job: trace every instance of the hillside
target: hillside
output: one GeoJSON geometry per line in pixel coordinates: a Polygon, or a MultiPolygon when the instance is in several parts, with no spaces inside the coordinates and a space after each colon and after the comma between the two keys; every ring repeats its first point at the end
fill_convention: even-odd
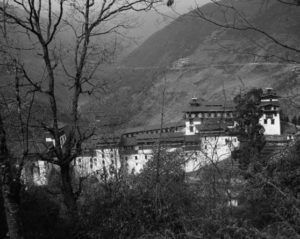
{"type": "MultiPolygon", "coordinates": [[[[195,11],[182,16],[149,38],[123,61],[121,66],[117,66],[106,72],[106,81],[113,81],[114,85],[111,89],[112,94],[107,99],[108,104],[97,104],[95,111],[109,109],[112,101],[116,107],[125,108],[130,106],[130,110],[126,111],[131,124],[154,124],[160,122],[160,116],[163,88],[165,88],[165,121],[176,121],[181,119],[183,109],[192,96],[196,96],[210,100],[232,98],[237,93],[246,88],[273,86],[280,95],[287,96],[299,93],[300,83],[298,74],[300,55],[297,51],[290,51],[277,45],[263,35],[253,31],[238,31],[221,28],[204,20],[200,20],[195,11]]],[[[300,29],[300,8],[281,4],[277,1],[273,1],[266,5],[259,0],[253,1],[240,0],[235,2],[237,9],[245,15],[249,22],[282,42],[295,47],[299,49],[300,29]]],[[[219,8],[211,3],[201,7],[201,11],[219,20],[224,19],[219,8]]],[[[283,107],[293,113],[297,112],[288,104],[283,107]]]]}

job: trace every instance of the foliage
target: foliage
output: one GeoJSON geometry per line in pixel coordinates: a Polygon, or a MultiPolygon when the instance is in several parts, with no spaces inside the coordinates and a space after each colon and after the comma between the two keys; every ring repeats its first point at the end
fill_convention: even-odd
{"type": "Polygon", "coordinates": [[[299,184],[300,175],[299,170],[300,166],[299,162],[300,142],[298,141],[295,146],[289,149],[286,155],[274,159],[265,160],[262,164],[261,170],[257,172],[252,172],[252,177],[247,180],[246,186],[241,195],[241,217],[255,228],[265,232],[268,237],[266,238],[300,238],[300,224],[299,215],[300,211],[299,184]]]}
{"type": "Polygon", "coordinates": [[[193,195],[188,186],[184,180],[184,172],[182,169],[182,159],[175,154],[162,153],[160,157],[160,174],[159,186],[157,183],[157,175],[156,168],[157,163],[156,158],[150,160],[142,172],[138,175],[128,175],[125,179],[117,181],[110,181],[105,185],[98,185],[96,196],[93,189],[94,196],[93,199],[83,206],[81,211],[83,225],[80,238],[96,238],[101,235],[105,238],[146,238],[150,234],[152,239],[156,234],[159,239],[159,235],[175,235],[184,232],[184,226],[182,220],[187,210],[191,210],[193,195]]]}
{"type": "Polygon", "coordinates": [[[24,232],[25,238],[40,239],[61,238],[61,239],[70,237],[70,229],[65,221],[60,216],[60,205],[58,200],[49,194],[46,188],[40,187],[32,187],[27,190],[22,192],[21,214],[22,220],[24,224],[24,232]]]}
{"type": "Polygon", "coordinates": [[[5,209],[3,203],[2,193],[0,190],[0,226],[1,224],[0,231],[0,238],[5,238],[6,233],[7,231],[6,220],[5,213],[5,209]]]}
{"type": "Polygon", "coordinates": [[[240,94],[235,97],[234,100],[236,104],[236,120],[238,124],[238,133],[239,141],[241,142],[240,149],[234,153],[235,157],[239,159],[239,164],[241,169],[247,169],[248,165],[250,164],[250,160],[255,158],[263,147],[264,146],[263,127],[259,124],[259,120],[262,115],[262,111],[260,109],[260,102],[262,94],[262,90],[254,88],[244,94],[240,94]]]}
{"type": "Polygon", "coordinates": [[[291,122],[296,125],[300,125],[300,114],[297,119],[297,117],[296,114],[292,119],[291,122]]]}

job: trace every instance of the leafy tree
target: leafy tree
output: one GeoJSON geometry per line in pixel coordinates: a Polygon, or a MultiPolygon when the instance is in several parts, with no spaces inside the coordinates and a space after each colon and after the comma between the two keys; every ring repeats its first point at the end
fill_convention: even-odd
{"type": "Polygon", "coordinates": [[[237,95],[234,99],[236,106],[236,121],[238,124],[237,128],[238,130],[238,137],[241,144],[239,149],[232,154],[237,158],[238,158],[241,169],[247,169],[252,159],[258,157],[258,153],[260,152],[264,145],[264,138],[263,133],[264,131],[263,126],[259,125],[259,120],[262,116],[262,112],[260,108],[260,104],[262,93],[262,89],[253,89],[245,93],[237,95]]]}
{"type": "Polygon", "coordinates": [[[118,238],[171,238],[185,232],[183,217],[190,211],[192,211],[192,203],[197,200],[194,194],[189,188],[185,181],[185,174],[182,167],[183,159],[176,153],[167,153],[162,150],[160,156],[160,169],[159,191],[157,188],[156,158],[150,159],[140,174],[136,175],[129,175],[121,180],[113,180],[109,181],[105,184],[97,184],[96,189],[86,193],[91,196],[85,198],[93,199],[84,203],[82,214],[82,221],[83,225],[81,231],[82,235],[92,235],[88,238],[97,238],[97,235],[103,235],[103,237],[118,238]]]}
{"type": "Polygon", "coordinates": [[[293,124],[297,125],[298,119],[297,121],[297,117],[298,116],[294,115],[291,121],[293,124]]]}
{"type": "Polygon", "coordinates": [[[262,238],[300,238],[300,227],[299,214],[300,213],[299,196],[299,144],[298,140],[295,145],[286,149],[285,152],[281,154],[263,161],[263,166],[260,171],[253,172],[247,181],[245,188],[242,192],[240,200],[240,217],[243,220],[248,222],[248,226],[256,228],[266,236],[262,238]]]}

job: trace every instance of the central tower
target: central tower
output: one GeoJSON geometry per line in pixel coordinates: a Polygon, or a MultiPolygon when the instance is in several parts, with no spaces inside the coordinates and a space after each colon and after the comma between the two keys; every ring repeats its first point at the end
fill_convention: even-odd
{"type": "Polygon", "coordinates": [[[279,98],[276,93],[272,88],[266,88],[266,89],[261,98],[261,104],[260,106],[263,113],[262,117],[260,118],[259,123],[263,126],[265,130],[264,134],[267,135],[281,135],[280,116],[279,108],[280,110],[279,103],[278,98],[279,98]]]}

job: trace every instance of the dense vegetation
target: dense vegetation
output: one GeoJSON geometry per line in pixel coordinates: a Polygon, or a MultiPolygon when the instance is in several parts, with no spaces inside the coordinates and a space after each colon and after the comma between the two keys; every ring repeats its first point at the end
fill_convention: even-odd
{"type": "MultiPolygon", "coordinates": [[[[246,23],[254,24],[272,35],[249,32],[228,30],[223,31],[205,21],[185,20],[186,25],[177,20],[165,30],[175,33],[158,34],[145,43],[145,51],[139,50],[127,58],[127,63],[117,68],[121,73],[117,76],[115,67],[103,74],[97,71],[99,65],[108,63],[114,52],[114,46],[101,46],[105,38],[91,40],[125,25],[117,24],[106,32],[99,26],[123,12],[133,9],[133,5],[124,0],[120,6],[118,1],[104,1],[101,8],[98,1],[72,1],[67,7],[64,0],[58,1],[60,7],[55,15],[50,1],[13,1],[25,11],[17,9],[6,1],[0,4],[1,20],[1,61],[6,71],[1,89],[0,120],[0,153],[1,193],[0,236],[13,239],[34,238],[245,238],[299,238],[299,153],[300,143],[296,140],[290,144],[280,153],[271,157],[261,154],[265,143],[262,128],[258,123],[261,90],[254,90],[235,98],[238,113],[237,118],[241,147],[233,153],[233,158],[208,165],[192,175],[186,175],[182,169],[183,159],[176,152],[169,154],[160,149],[139,175],[128,175],[112,170],[110,178],[104,173],[101,183],[92,176],[82,181],[74,177],[72,167],[75,158],[82,154],[83,145],[97,130],[94,124],[82,127],[82,99],[98,90],[104,105],[99,105],[95,100],[95,112],[101,107],[109,121],[115,116],[114,125],[143,122],[145,118],[154,121],[161,117],[160,111],[162,104],[165,109],[180,108],[192,93],[196,92],[207,98],[222,99],[241,90],[237,83],[263,86],[269,82],[284,93],[291,93],[292,102],[297,103],[294,90],[300,89],[296,64],[299,58],[299,49],[294,47],[299,41],[299,5],[280,1],[261,9],[261,1],[255,1],[258,7],[255,14],[245,1],[234,1],[242,4],[240,10],[251,10],[246,23]],[[23,183],[22,178],[23,165],[33,160],[41,159],[58,166],[60,172],[51,173],[50,184],[44,188],[23,183]],[[32,146],[37,137],[37,128],[45,130],[55,139],[55,144],[41,152],[32,146]],[[57,36],[66,24],[74,31],[74,43],[68,42],[68,47],[57,48],[57,36]],[[15,30],[33,40],[28,41],[33,58],[38,58],[41,64],[32,64],[23,45],[16,40],[15,30]],[[69,119],[70,130],[64,142],[60,140],[60,124],[65,118],[69,119]],[[189,64],[181,69],[173,69],[172,64],[182,57],[189,57],[189,64]],[[102,90],[106,91],[106,81],[118,79],[111,88],[112,94],[102,98],[102,90]],[[63,107],[61,101],[72,108],[62,115],[63,107]],[[72,92],[70,100],[63,92],[62,88],[72,92]],[[65,15],[63,11],[70,8],[73,14],[65,15]],[[47,118],[46,124],[42,118],[41,107],[47,118]],[[279,42],[282,34],[289,37],[279,42]],[[132,114],[137,122],[129,122],[132,114]],[[142,117],[143,111],[152,117],[142,117]],[[117,105],[116,113],[110,110],[117,105]],[[161,89],[163,89],[163,99],[161,104],[161,89]],[[289,18],[286,24],[281,20],[289,18]],[[153,68],[153,62],[160,65],[153,68]],[[98,77],[105,82],[98,82],[98,77]],[[151,47],[150,40],[155,46],[151,47]]],[[[149,10],[156,1],[135,0],[139,11],[149,10]]],[[[223,13],[222,9],[206,5],[207,13],[223,13]]],[[[165,114],[165,121],[181,115],[169,109],[170,114],[165,114]]],[[[298,125],[299,117],[293,110],[291,122],[298,125]]]]}
{"type": "Polygon", "coordinates": [[[116,175],[110,180],[100,183],[93,176],[85,182],[84,189],[79,201],[79,214],[75,221],[70,219],[65,212],[60,194],[53,192],[57,187],[59,177],[52,174],[53,179],[49,187],[30,187],[23,190],[21,208],[26,238],[86,238],[90,239],[95,238],[260,238],[299,238],[300,230],[299,212],[300,207],[299,194],[300,177],[299,173],[300,163],[300,142],[296,141],[279,156],[270,158],[260,158],[259,154],[253,154],[253,157],[247,158],[247,164],[240,164],[238,160],[229,159],[203,168],[194,175],[186,175],[181,166],[183,162],[176,152],[171,154],[166,153],[162,150],[159,160],[159,170],[157,170],[157,157],[149,161],[143,171],[137,175],[116,175]],[[231,203],[233,199],[238,200],[237,206],[231,203]],[[198,180],[191,180],[192,176],[198,180]]]}

